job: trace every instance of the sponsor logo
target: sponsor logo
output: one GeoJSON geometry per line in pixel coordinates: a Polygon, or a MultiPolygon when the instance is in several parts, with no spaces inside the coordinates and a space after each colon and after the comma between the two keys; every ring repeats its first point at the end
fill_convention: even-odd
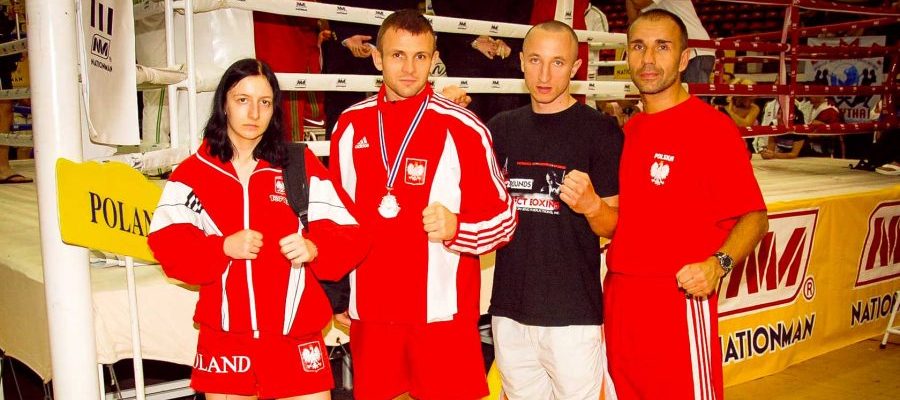
{"type": "Polygon", "coordinates": [[[234,373],[246,373],[251,368],[251,361],[249,357],[241,355],[233,356],[208,356],[198,352],[195,357],[193,368],[197,370],[209,373],[223,374],[234,373]]]}
{"type": "Polygon", "coordinates": [[[385,14],[383,10],[376,10],[374,16],[377,19],[382,20],[386,18],[385,14]]]}
{"type": "Polygon", "coordinates": [[[298,345],[298,352],[301,358],[302,365],[305,372],[317,372],[324,369],[325,363],[323,357],[323,353],[319,342],[310,342],[298,345]]]}
{"type": "Polygon", "coordinates": [[[412,185],[424,185],[426,177],[427,164],[427,160],[410,158],[407,158],[405,168],[405,183],[412,185]]]}
{"type": "Polygon", "coordinates": [[[492,80],[491,83],[491,87],[494,88],[500,88],[500,84],[499,80],[492,80]]]}
{"type": "Polygon", "coordinates": [[[728,336],[720,338],[723,348],[723,364],[737,363],[756,356],[761,356],[791,347],[810,338],[813,334],[815,323],[815,313],[784,321],[778,321],[774,324],[762,325],[747,329],[732,332],[728,336]]]}
{"type": "Polygon", "coordinates": [[[282,176],[276,176],[274,182],[274,190],[276,194],[284,195],[286,193],[285,189],[285,185],[282,176]]]}
{"type": "Polygon", "coordinates": [[[856,287],[900,277],[900,201],[891,201],[881,203],[875,208],[869,218],[867,236],[860,257],[856,287]]]}
{"type": "Polygon", "coordinates": [[[495,24],[491,24],[489,31],[491,33],[498,33],[499,31],[499,25],[495,24]]]}
{"type": "MultiPolygon", "coordinates": [[[[111,40],[113,35],[114,15],[114,9],[96,0],[91,0],[90,11],[90,26],[98,32],[91,36],[91,53],[93,56],[103,60],[110,60],[111,40]]],[[[90,64],[108,72],[112,72],[112,66],[93,57],[90,64]]]]}
{"type": "Polygon", "coordinates": [[[466,80],[461,80],[459,83],[459,87],[464,89],[469,87],[468,81],[466,80]]]}
{"type": "Polygon", "coordinates": [[[347,86],[346,79],[344,78],[338,78],[336,82],[336,87],[338,88],[342,88],[347,86]]]}
{"type": "Polygon", "coordinates": [[[515,179],[509,179],[508,189],[514,189],[531,190],[533,186],[533,179],[528,179],[519,178],[515,179]]]}
{"type": "Polygon", "coordinates": [[[383,78],[381,77],[377,77],[375,81],[375,86],[379,88],[383,85],[383,78]]]}
{"type": "Polygon", "coordinates": [[[457,27],[458,30],[467,30],[467,22],[465,21],[459,21],[457,27]]]}
{"type": "Polygon", "coordinates": [[[97,34],[93,34],[92,40],[91,53],[96,56],[105,59],[109,59],[110,42],[109,39],[103,37],[97,34]]]}
{"type": "Polygon", "coordinates": [[[336,13],[340,15],[347,15],[348,12],[346,7],[344,6],[336,6],[336,13]]]}
{"type": "Polygon", "coordinates": [[[738,263],[731,272],[720,283],[719,294],[719,317],[735,315],[757,310],[781,306],[793,302],[801,291],[809,301],[816,295],[813,277],[806,278],[818,213],[817,209],[769,215],[769,231],[745,261],[738,263]]]}
{"type": "Polygon", "coordinates": [[[369,148],[369,144],[366,137],[364,137],[358,141],[354,146],[354,149],[362,149],[369,148]]]}
{"type": "Polygon", "coordinates": [[[307,86],[307,80],[305,79],[298,79],[295,84],[295,88],[299,89],[306,88],[307,86]]]}
{"type": "Polygon", "coordinates": [[[855,327],[859,325],[875,321],[879,319],[889,317],[898,299],[895,291],[870,298],[865,301],[858,301],[851,306],[851,327],[855,327]]]}
{"type": "Polygon", "coordinates": [[[295,4],[295,10],[298,11],[306,12],[308,11],[307,6],[305,2],[297,1],[295,4]]]}

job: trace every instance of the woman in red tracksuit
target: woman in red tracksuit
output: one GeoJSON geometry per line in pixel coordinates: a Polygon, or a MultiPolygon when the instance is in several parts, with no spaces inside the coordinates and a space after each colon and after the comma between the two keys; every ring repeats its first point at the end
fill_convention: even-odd
{"type": "Polygon", "coordinates": [[[331,307],[316,278],[336,280],[360,262],[368,247],[354,218],[344,205],[345,194],[333,186],[323,166],[308,149],[304,155],[309,194],[308,227],[303,225],[288,203],[282,169],[287,163],[287,149],[281,133],[281,95],[275,76],[265,63],[250,58],[236,62],[225,71],[215,94],[212,113],[204,132],[204,141],[197,153],[185,160],[171,175],[153,218],[148,243],[168,276],[201,287],[194,318],[199,327],[198,349],[192,372],[191,386],[211,399],[257,398],[329,399],[333,380],[321,332],[332,316],[331,307]]]}

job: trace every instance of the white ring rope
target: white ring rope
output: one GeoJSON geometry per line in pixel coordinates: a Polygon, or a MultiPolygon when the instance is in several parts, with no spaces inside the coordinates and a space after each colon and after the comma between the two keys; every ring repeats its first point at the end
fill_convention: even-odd
{"type": "Polygon", "coordinates": [[[31,97],[29,88],[14,88],[12,89],[0,90],[0,100],[10,100],[27,99],[31,97]]]}
{"type": "Polygon", "coordinates": [[[19,131],[4,133],[0,133],[0,146],[21,147],[34,147],[32,131],[28,131],[19,131]]]}
{"type": "Polygon", "coordinates": [[[0,57],[23,53],[27,51],[27,39],[19,39],[0,44],[0,57]]]}

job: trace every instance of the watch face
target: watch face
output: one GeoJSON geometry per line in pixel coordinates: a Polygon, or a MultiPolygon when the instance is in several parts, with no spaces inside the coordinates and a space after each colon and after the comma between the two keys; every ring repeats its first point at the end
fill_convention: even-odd
{"type": "Polygon", "coordinates": [[[733,258],[724,253],[719,252],[715,254],[719,262],[721,267],[727,271],[731,270],[734,264],[733,258]]]}

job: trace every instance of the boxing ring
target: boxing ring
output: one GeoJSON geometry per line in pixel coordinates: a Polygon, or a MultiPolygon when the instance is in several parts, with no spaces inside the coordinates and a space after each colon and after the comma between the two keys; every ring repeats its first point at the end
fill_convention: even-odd
{"type": "MultiPolygon", "coordinates": [[[[849,169],[847,160],[805,159],[752,161],[773,220],[769,235],[748,262],[721,284],[720,323],[727,386],[752,379],[881,332],[886,321],[880,310],[897,300],[884,294],[900,289],[900,180],[849,169]]],[[[52,377],[57,398],[97,398],[97,363],[109,363],[133,356],[123,269],[117,268],[82,268],[88,259],[87,250],[62,244],[56,219],[56,180],[53,166],[58,157],[81,160],[82,138],[59,134],[81,124],[77,89],[61,82],[76,82],[74,43],[56,43],[74,29],[72,4],[66,1],[28,3],[32,89],[0,94],[6,98],[35,96],[35,133],[33,141],[38,153],[34,172],[27,162],[15,166],[38,177],[36,184],[0,186],[0,233],[5,239],[0,257],[0,307],[5,323],[0,329],[0,345],[8,355],[24,361],[46,381],[52,377]]],[[[688,85],[696,95],[771,96],[788,105],[799,95],[882,95],[885,101],[884,114],[891,117],[878,122],[817,126],[792,124],[792,107],[783,107],[780,126],[745,128],[745,137],[778,135],[787,132],[823,135],[858,133],[897,126],[894,121],[898,48],[838,49],[800,45],[800,38],[819,32],[842,32],[854,27],[898,23],[900,15],[890,10],[868,9],[809,0],[765,0],[747,3],[783,6],[787,9],[783,31],[691,44],[718,49],[717,83],[688,85]],[[799,84],[796,73],[800,60],[830,57],[857,57],[888,54],[892,65],[882,86],[837,87],[799,84]],[[775,84],[735,85],[720,83],[724,62],[778,62],[782,69],[775,84]],[[799,26],[798,7],[878,16],[864,21],[811,28],[799,26]],[[725,58],[723,50],[777,53],[725,58]]],[[[196,95],[211,92],[222,70],[199,70],[193,53],[195,16],[224,9],[259,11],[379,25],[387,12],[319,3],[274,1],[186,0],[159,3],[166,19],[166,65],[149,75],[166,75],[154,84],[165,85],[169,103],[172,148],[125,156],[105,157],[145,169],[176,164],[199,145],[200,102],[196,95]],[[175,45],[175,10],[183,14],[185,43],[175,45]],[[175,47],[184,53],[176,63],[175,47]]],[[[197,293],[165,278],[157,265],[135,268],[140,315],[141,353],[146,358],[192,365],[197,333],[190,320],[197,293]]],[[[278,73],[283,90],[310,91],[377,91],[381,84],[379,76],[278,73]]],[[[529,26],[429,16],[437,31],[521,38],[529,26]]],[[[522,80],[469,77],[434,78],[436,89],[455,84],[472,93],[528,93],[522,80]]],[[[571,92],[597,99],[633,99],[638,95],[630,82],[575,81],[571,92]]],[[[578,38],[598,49],[623,47],[625,35],[578,30],[578,38]]],[[[482,312],[489,301],[493,259],[491,254],[482,260],[482,312]]],[[[28,134],[0,134],[0,143],[29,144],[28,134]]],[[[318,155],[327,155],[327,143],[310,143],[318,155]]],[[[571,2],[562,1],[561,15],[571,14],[571,2]]],[[[593,62],[592,66],[621,64],[593,62]]]]}

